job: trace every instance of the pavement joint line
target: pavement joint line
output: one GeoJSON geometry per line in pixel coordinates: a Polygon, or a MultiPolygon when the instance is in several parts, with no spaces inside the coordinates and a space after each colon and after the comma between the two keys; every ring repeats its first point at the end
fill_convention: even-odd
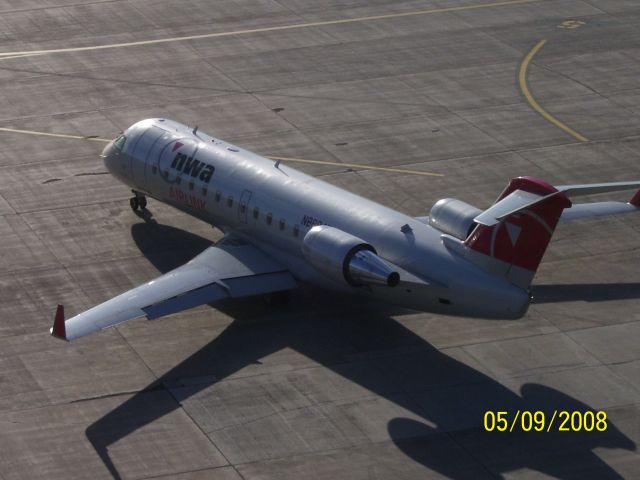
{"type": "MultiPolygon", "coordinates": [[[[227,464],[229,465],[224,465],[208,467],[194,469],[192,470],[186,470],[172,473],[171,476],[180,476],[193,473],[208,472],[213,472],[214,470],[227,469],[233,469],[238,474],[240,479],[244,480],[244,477],[240,475],[240,472],[238,472],[233,464],[227,464]]],[[[149,476],[139,477],[139,480],[167,479],[167,473],[160,473],[149,476]]]]}
{"type": "Polygon", "coordinates": [[[46,10],[61,9],[77,7],[85,7],[91,5],[97,5],[109,3],[117,3],[121,0],[99,0],[97,1],[88,1],[80,3],[73,3],[57,5],[48,5],[36,7],[17,9],[13,9],[0,11],[0,15],[4,15],[8,14],[19,13],[32,12],[42,10],[46,10]]]}
{"type": "MultiPolygon", "coordinates": [[[[337,166],[345,168],[350,168],[364,170],[371,170],[414,175],[441,177],[445,175],[443,174],[389,167],[383,167],[326,161],[296,158],[291,157],[267,156],[267,158],[289,162],[313,164],[320,164],[337,166]]],[[[107,143],[112,140],[91,135],[85,136],[44,132],[30,130],[16,129],[4,127],[0,127],[0,132],[18,133],[32,135],[54,137],[68,139],[81,140],[107,143]]]]}
{"type": "Polygon", "coordinates": [[[531,93],[527,81],[528,67],[535,56],[544,46],[547,42],[547,39],[542,39],[530,50],[524,58],[520,66],[518,76],[519,86],[529,105],[546,120],[581,142],[589,142],[589,139],[579,133],[546,111],[535,99],[531,93]]]}
{"type": "Polygon", "coordinates": [[[495,2],[463,5],[451,7],[434,8],[407,12],[392,13],[360,17],[329,20],[267,27],[220,32],[147,40],[92,46],[53,49],[7,52],[0,53],[0,60],[30,55],[37,55],[58,53],[77,52],[119,48],[159,44],[202,39],[245,35],[249,34],[291,30],[315,27],[356,23],[441,13],[447,13],[532,3],[539,3],[547,0],[504,0],[495,2]]]}
{"type": "MultiPolygon", "coordinates": [[[[66,117],[71,115],[92,114],[100,114],[104,115],[105,112],[110,113],[114,111],[121,111],[123,105],[102,106],[97,108],[87,109],[71,110],[52,113],[35,114],[11,117],[1,118],[0,123],[18,122],[35,119],[54,119],[60,117],[66,117]]],[[[245,92],[230,93],[226,94],[208,92],[208,94],[189,96],[179,99],[186,104],[214,97],[220,97],[228,95],[244,94],[245,92]]],[[[134,104],[136,108],[155,107],[166,107],[166,102],[157,101],[134,104]]],[[[127,107],[133,107],[133,104],[127,104],[127,107]]],[[[6,70],[1,67],[0,70],[6,70]]],[[[0,61],[3,59],[0,56],[0,61]]]]}

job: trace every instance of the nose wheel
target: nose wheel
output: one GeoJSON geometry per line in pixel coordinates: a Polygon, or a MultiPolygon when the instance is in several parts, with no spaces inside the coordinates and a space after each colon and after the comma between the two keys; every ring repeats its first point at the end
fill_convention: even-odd
{"type": "Polygon", "coordinates": [[[134,191],[135,192],[133,192],[135,196],[130,199],[130,206],[131,208],[134,212],[139,210],[145,210],[147,206],[147,200],[145,196],[141,195],[134,191]]]}

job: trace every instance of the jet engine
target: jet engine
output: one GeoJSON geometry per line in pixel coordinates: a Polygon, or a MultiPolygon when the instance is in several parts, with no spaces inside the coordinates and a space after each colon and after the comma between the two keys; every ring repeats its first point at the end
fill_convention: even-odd
{"type": "Polygon", "coordinates": [[[429,217],[429,225],[444,233],[449,234],[461,240],[465,240],[471,233],[477,224],[474,222],[474,218],[481,214],[483,211],[460,200],[451,198],[440,199],[432,208],[429,217]]]}
{"type": "Polygon", "coordinates": [[[361,239],[336,228],[325,225],[319,225],[310,229],[303,239],[302,251],[305,258],[320,272],[329,277],[352,286],[372,285],[383,285],[393,287],[399,283],[399,274],[387,263],[378,256],[374,247],[361,239]]]}

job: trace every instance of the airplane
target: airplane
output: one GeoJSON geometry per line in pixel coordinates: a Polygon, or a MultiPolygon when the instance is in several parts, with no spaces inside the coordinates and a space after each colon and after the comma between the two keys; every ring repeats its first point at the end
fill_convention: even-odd
{"type": "Polygon", "coordinates": [[[222,299],[285,293],[304,283],[376,298],[411,309],[448,315],[494,319],[518,319],[526,313],[532,296],[529,288],[558,222],[640,210],[640,181],[554,186],[540,179],[526,176],[514,178],[486,211],[453,198],[442,199],[433,206],[428,217],[415,218],[349,192],[286,166],[169,119],[151,118],[135,123],[106,146],[101,155],[109,172],[133,190],[130,206],[134,211],[146,209],[148,197],[161,201],[223,230],[223,238],[184,265],[66,320],[63,305],[58,305],[50,334],[67,342],[139,317],[154,319],[222,299]],[[639,188],[627,203],[614,201],[573,204],[570,197],[639,188]]]}

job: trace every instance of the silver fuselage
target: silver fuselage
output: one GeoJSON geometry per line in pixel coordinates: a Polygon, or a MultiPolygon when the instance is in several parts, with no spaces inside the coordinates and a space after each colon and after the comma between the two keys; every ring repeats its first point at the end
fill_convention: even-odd
{"type": "Polygon", "coordinates": [[[136,123],[125,132],[126,141],[120,150],[112,143],[105,148],[103,155],[106,166],[112,174],[136,191],[157,199],[250,242],[282,264],[299,280],[324,287],[371,295],[409,308],[446,314],[492,318],[519,318],[525,313],[530,300],[528,292],[476,266],[452,251],[442,241],[442,233],[421,221],[288,167],[175,122],[163,119],[148,119],[136,123]],[[401,269],[401,282],[397,287],[378,286],[354,287],[326,277],[305,260],[301,247],[306,233],[316,224],[326,224],[354,235],[373,245],[380,257],[401,269]]]}

